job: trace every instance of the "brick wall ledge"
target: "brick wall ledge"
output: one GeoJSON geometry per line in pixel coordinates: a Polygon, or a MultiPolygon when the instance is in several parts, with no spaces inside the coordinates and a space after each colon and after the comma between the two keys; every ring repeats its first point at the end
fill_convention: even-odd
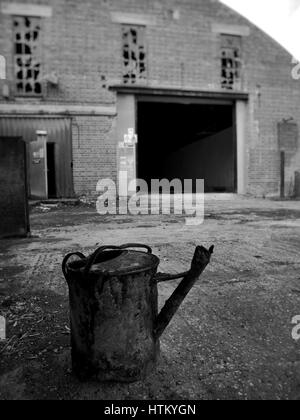
{"type": "Polygon", "coordinates": [[[44,115],[63,115],[86,116],[114,116],[118,113],[115,106],[105,106],[63,105],[29,104],[0,104],[0,114],[10,115],[44,115]]]}
{"type": "Polygon", "coordinates": [[[209,91],[186,89],[180,89],[165,87],[149,87],[134,85],[136,86],[120,85],[111,85],[110,89],[119,93],[132,94],[144,96],[161,96],[195,98],[212,99],[237,100],[249,100],[249,92],[244,92],[227,90],[215,91],[213,90],[209,91]]]}

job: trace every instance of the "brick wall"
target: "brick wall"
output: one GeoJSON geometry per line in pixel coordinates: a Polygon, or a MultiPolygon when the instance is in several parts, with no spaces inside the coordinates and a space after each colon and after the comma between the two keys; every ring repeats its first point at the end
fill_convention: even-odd
{"type": "Polygon", "coordinates": [[[117,165],[116,158],[116,145],[114,132],[115,128],[115,118],[111,117],[76,117],[74,121],[72,129],[73,133],[73,159],[74,165],[73,169],[74,183],[78,194],[90,197],[95,195],[97,183],[100,179],[108,178],[116,180],[116,169],[117,165]]]}
{"type": "MultiPolygon", "coordinates": [[[[23,3],[50,4],[53,8],[53,17],[43,19],[43,49],[42,58],[44,73],[56,72],[59,77],[59,87],[48,88],[45,98],[40,101],[36,99],[29,102],[46,104],[115,105],[117,95],[108,89],[109,85],[121,81],[122,62],[121,57],[121,24],[111,22],[111,12],[119,12],[137,14],[151,19],[147,29],[148,86],[172,87],[181,89],[220,90],[220,36],[212,31],[212,22],[234,25],[247,25],[250,29],[250,36],[243,37],[243,53],[244,65],[243,88],[249,95],[247,122],[247,192],[256,195],[271,195],[279,193],[280,177],[279,154],[277,131],[278,121],[292,117],[300,127],[300,82],[291,78],[291,56],[272,40],[244,19],[215,0],[156,0],[50,0],[22,0],[23,3]]],[[[80,147],[78,147],[78,127],[73,127],[74,178],[76,194],[92,194],[99,177],[116,176],[115,136],[115,119],[106,115],[74,118],[80,129],[80,147]]],[[[12,34],[11,17],[0,13],[0,53],[6,57],[8,79],[13,85],[12,34]]],[[[287,177],[292,180],[295,172],[300,170],[300,149],[299,146],[287,169],[287,177]]],[[[13,96],[7,101],[3,99],[0,92],[0,103],[15,103],[13,96]]],[[[18,98],[17,103],[29,101],[18,98]]]]}

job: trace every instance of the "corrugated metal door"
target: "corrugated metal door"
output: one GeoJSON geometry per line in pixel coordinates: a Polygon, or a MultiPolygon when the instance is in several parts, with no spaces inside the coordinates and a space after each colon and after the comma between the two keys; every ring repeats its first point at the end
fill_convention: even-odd
{"type": "Polygon", "coordinates": [[[26,149],[25,144],[21,139],[11,138],[0,138],[0,190],[1,194],[0,207],[0,237],[19,236],[26,236],[29,231],[28,203],[27,196],[26,173],[26,149]]]}
{"type": "Polygon", "coordinates": [[[42,138],[30,143],[30,157],[31,161],[29,167],[30,165],[31,191],[31,196],[37,198],[48,199],[48,189],[47,166],[47,138],[42,138]]]}
{"type": "MultiPolygon", "coordinates": [[[[21,137],[27,144],[28,159],[30,158],[29,147],[29,143],[36,140],[36,131],[47,131],[48,143],[55,144],[55,172],[56,194],[57,198],[66,198],[74,196],[72,166],[72,143],[71,118],[59,117],[36,117],[32,116],[28,117],[22,116],[0,116],[0,137],[21,137]]],[[[30,187],[30,176],[28,180],[30,187]]]]}

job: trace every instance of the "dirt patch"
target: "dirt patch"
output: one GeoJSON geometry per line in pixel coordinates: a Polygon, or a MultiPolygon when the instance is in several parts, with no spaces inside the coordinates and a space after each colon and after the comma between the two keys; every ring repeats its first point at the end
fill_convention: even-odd
{"type": "MultiPolygon", "coordinates": [[[[244,200],[227,203],[214,202],[208,205],[208,216],[203,225],[190,228],[185,225],[183,217],[168,216],[114,217],[99,217],[93,208],[65,208],[32,215],[33,235],[39,237],[25,240],[0,241],[0,266],[5,274],[2,284],[4,293],[0,297],[0,314],[7,318],[7,341],[0,343],[0,399],[7,399],[170,399],[300,399],[300,345],[292,339],[292,318],[300,313],[299,273],[300,245],[299,211],[290,202],[288,212],[281,208],[282,203],[254,202],[244,200]],[[80,251],[87,255],[100,246],[106,244],[120,244],[130,242],[148,243],[161,260],[160,271],[172,273],[185,271],[189,266],[195,245],[202,244],[208,246],[215,244],[215,252],[211,264],[175,316],[161,340],[161,358],[156,371],[144,381],[128,385],[92,383],[80,383],[71,373],[70,340],[67,289],[61,270],[62,257],[68,252],[80,251]],[[272,223],[277,216],[279,229],[272,223]]],[[[168,299],[178,282],[166,282],[159,286],[159,306],[168,299]]]]}
{"type": "Polygon", "coordinates": [[[300,219],[300,210],[284,209],[269,210],[251,209],[246,209],[242,210],[240,209],[237,211],[216,213],[212,212],[208,212],[206,215],[206,219],[221,220],[232,220],[230,221],[238,220],[242,223],[246,223],[250,221],[257,220],[264,220],[262,219],[270,220],[270,219],[275,221],[300,219]]]}

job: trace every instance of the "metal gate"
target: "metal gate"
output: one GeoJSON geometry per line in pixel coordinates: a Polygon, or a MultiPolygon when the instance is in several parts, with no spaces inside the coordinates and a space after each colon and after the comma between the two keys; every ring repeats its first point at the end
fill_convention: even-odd
{"type": "Polygon", "coordinates": [[[14,236],[26,236],[29,232],[29,223],[28,204],[27,193],[26,170],[26,149],[24,141],[19,138],[0,138],[0,189],[1,193],[0,208],[0,238],[14,236]]]}

